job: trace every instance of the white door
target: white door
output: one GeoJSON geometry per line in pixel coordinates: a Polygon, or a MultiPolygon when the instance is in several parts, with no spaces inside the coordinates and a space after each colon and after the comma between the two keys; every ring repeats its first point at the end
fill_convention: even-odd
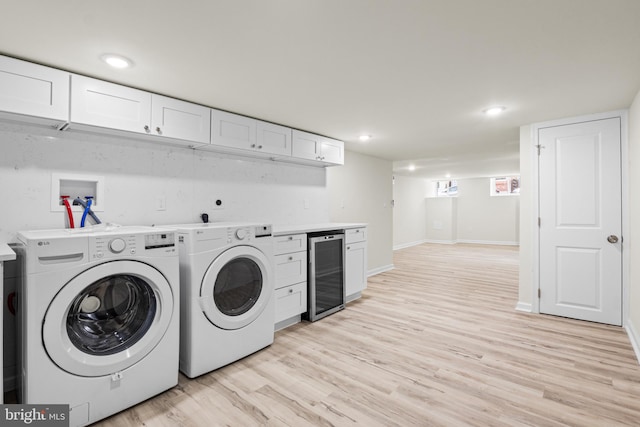
{"type": "Polygon", "coordinates": [[[539,129],[538,140],[540,147],[539,165],[540,249],[540,312],[579,319],[616,325],[622,325],[622,256],[621,215],[621,122],[620,117],[539,129]]]}

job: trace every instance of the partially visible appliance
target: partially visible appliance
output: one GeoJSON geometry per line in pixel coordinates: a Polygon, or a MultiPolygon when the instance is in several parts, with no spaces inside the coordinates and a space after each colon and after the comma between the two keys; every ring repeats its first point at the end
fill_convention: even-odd
{"type": "Polygon", "coordinates": [[[308,309],[303,318],[313,322],[345,308],[345,276],[344,231],[330,231],[319,233],[308,233],[309,264],[308,273],[308,309]]]}
{"type": "Polygon", "coordinates": [[[204,223],[171,226],[178,230],[180,259],[181,304],[180,341],[180,370],[190,378],[212,371],[238,360],[270,345],[274,338],[274,322],[273,241],[270,225],[234,223],[204,223]]]}
{"type": "Polygon", "coordinates": [[[179,263],[175,230],[150,227],[111,227],[21,232],[16,250],[24,260],[24,273],[18,288],[18,318],[19,364],[18,403],[33,404],[68,404],[70,408],[70,426],[87,425],[143,401],[176,385],[178,381],[179,317],[179,263]]]}

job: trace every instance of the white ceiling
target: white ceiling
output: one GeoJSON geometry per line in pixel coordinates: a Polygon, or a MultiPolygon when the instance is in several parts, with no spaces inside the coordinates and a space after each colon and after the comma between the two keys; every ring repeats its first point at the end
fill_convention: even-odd
{"type": "Polygon", "coordinates": [[[626,108],[640,89],[640,0],[127,0],[2,0],[1,53],[345,140],[347,149],[394,161],[396,173],[438,178],[449,174],[458,178],[518,172],[519,125],[558,118],[626,108]],[[98,58],[107,51],[131,57],[136,66],[120,72],[109,68],[98,58]],[[504,105],[509,109],[499,118],[486,118],[481,110],[493,105],[504,105]],[[374,136],[367,144],[357,141],[362,132],[374,136]],[[416,172],[408,172],[409,163],[417,166],[416,172]]]}

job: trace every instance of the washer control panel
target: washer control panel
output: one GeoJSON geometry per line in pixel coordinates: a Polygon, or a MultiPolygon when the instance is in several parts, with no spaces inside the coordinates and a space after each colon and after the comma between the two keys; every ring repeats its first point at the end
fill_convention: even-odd
{"type": "Polygon", "coordinates": [[[145,251],[157,249],[163,249],[168,252],[175,252],[176,241],[174,232],[156,232],[152,233],[136,234],[104,235],[92,236],[89,240],[90,260],[96,260],[128,256],[139,254],[145,251]]]}
{"type": "Polygon", "coordinates": [[[106,235],[102,236],[97,236],[89,238],[90,244],[91,260],[96,260],[108,258],[114,255],[135,255],[138,251],[138,247],[136,235],[121,235],[113,236],[106,235]]]}

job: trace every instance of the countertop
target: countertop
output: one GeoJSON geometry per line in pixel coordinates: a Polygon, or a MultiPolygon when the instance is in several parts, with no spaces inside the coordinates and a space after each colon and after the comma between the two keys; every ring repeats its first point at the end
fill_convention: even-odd
{"type": "Polygon", "coordinates": [[[0,262],[13,260],[17,257],[16,256],[15,252],[6,244],[0,244],[0,262]]]}
{"type": "Polygon", "coordinates": [[[321,223],[317,224],[287,225],[272,225],[272,232],[273,236],[278,236],[292,234],[307,233],[323,231],[338,230],[344,230],[348,229],[366,227],[367,223],[321,223]]]}

